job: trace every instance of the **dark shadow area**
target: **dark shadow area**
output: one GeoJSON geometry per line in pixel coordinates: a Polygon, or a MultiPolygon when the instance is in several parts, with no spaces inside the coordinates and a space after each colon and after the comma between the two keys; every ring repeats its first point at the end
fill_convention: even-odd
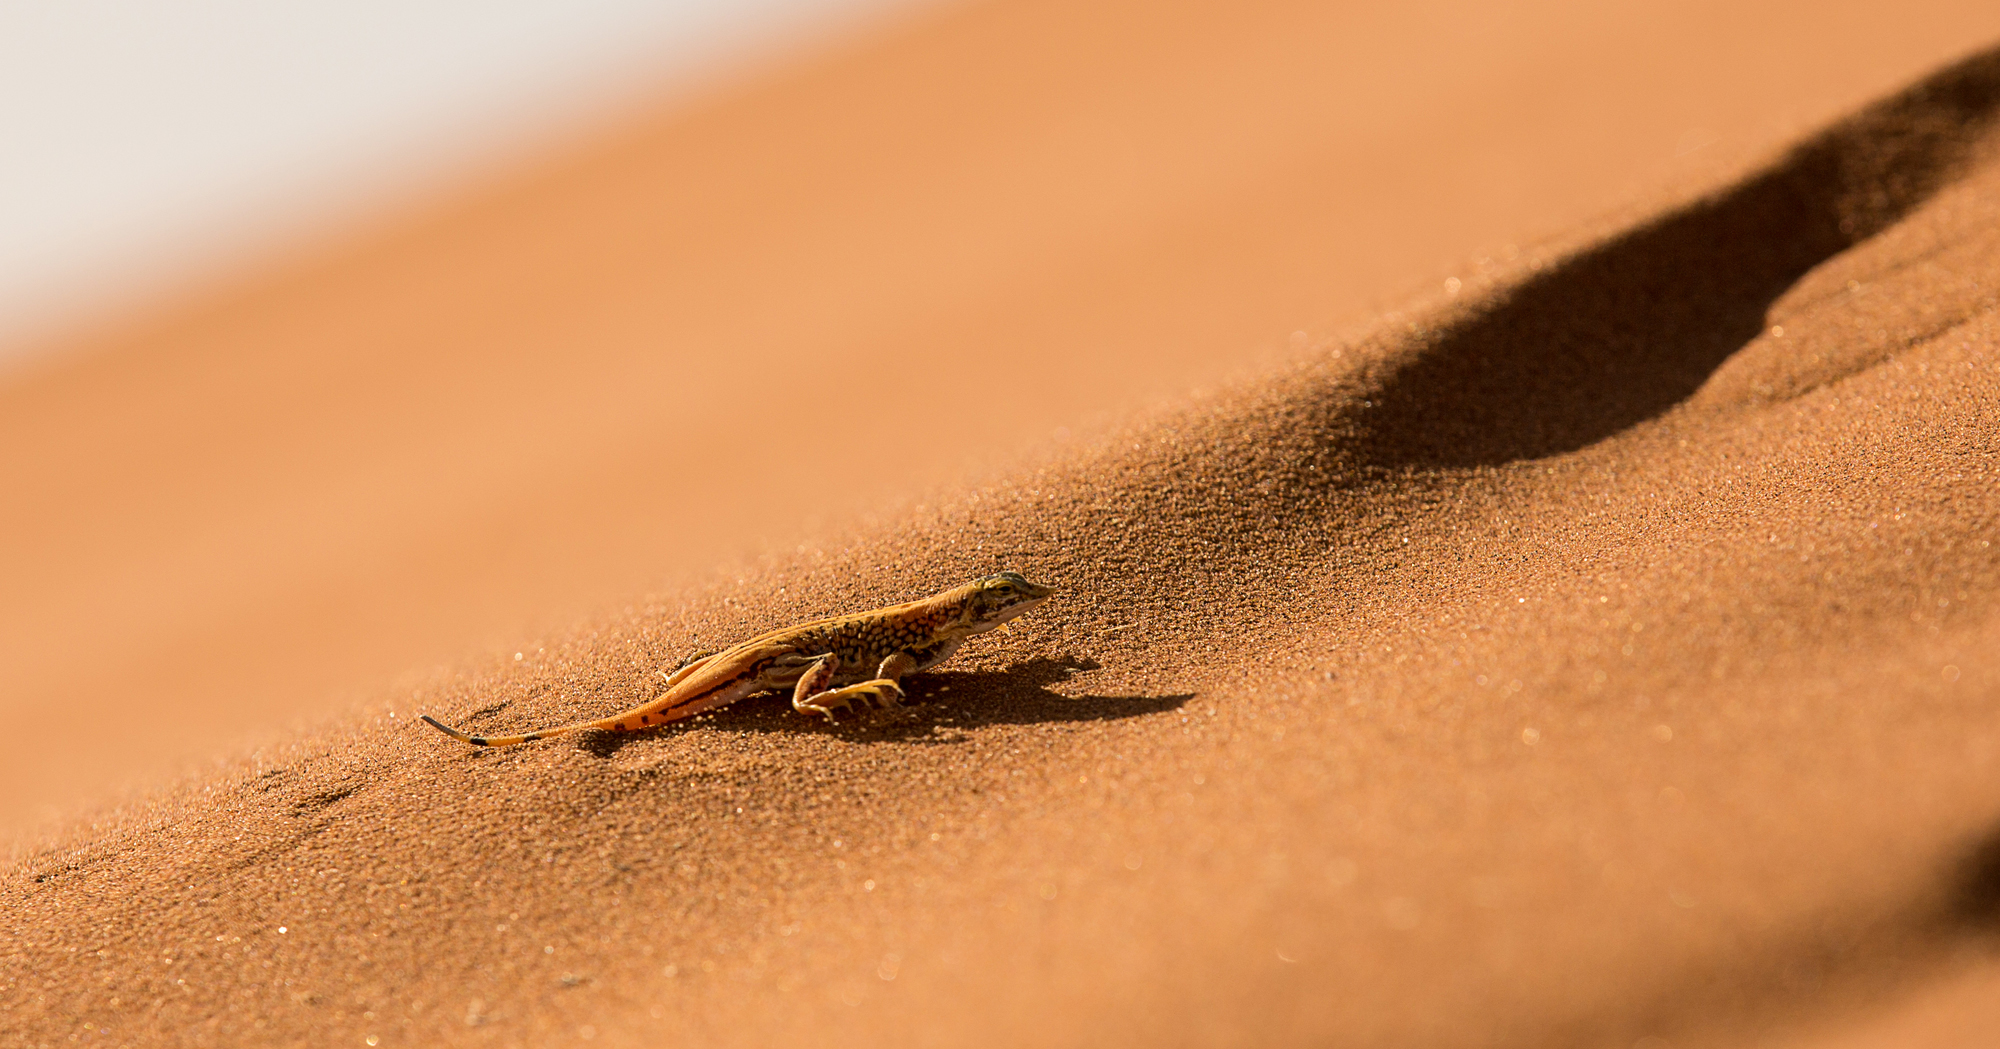
{"type": "Polygon", "coordinates": [[[1064,696],[1047,687],[1070,680],[1077,673],[1100,668],[1090,659],[1040,657],[1000,671],[930,671],[904,680],[910,702],[900,708],[845,717],[837,725],[793,711],[788,696],[775,693],[751,698],[693,721],[640,732],[587,731],[570,737],[576,747],[598,757],[608,757],[636,741],[704,725],[734,731],[801,734],[833,734],[860,741],[957,742],[937,735],[939,730],[971,730],[993,725],[1029,725],[1062,722],[1104,722],[1165,712],[1181,708],[1194,694],[1110,696],[1100,695],[1064,696]]]}
{"type": "Polygon", "coordinates": [[[634,732],[620,732],[598,729],[581,730],[566,737],[567,741],[577,749],[599,758],[609,758],[626,746],[644,739],[671,734],[677,731],[681,731],[700,723],[698,718],[634,732]]]}
{"type": "Polygon", "coordinates": [[[1449,325],[1382,382],[1360,417],[1367,459],[1384,466],[1466,467],[1542,457],[1577,450],[1659,414],[1690,396],[1724,360],[1763,330],[1769,305],[1810,269],[1895,223],[1953,180],[1991,125],[2000,106],[2000,51],[1990,51],[1960,63],[1824,131],[1742,183],[1562,261],[1449,325]]]}
{"type": "Polygon", "coordinates": [[[1945,920],[1965,932],[1991,934],[2000,931],[2000,828],[1995,828],[1964,851],[1953,873],[1946,900],[1945,920]]]}
{"type": "Polygon", "coordinates": [[[1067,696],[1051,691],[1047,686],[1068,681],[1076,672],[1099,669],[1094,661],[1067,657],[1061,659],[1037,658],[1000,672],[937,672],[925,675],[912,688],[913,713],[922,712],[922,724],[970,730],[991,725],[1028,725],[1061,722],[1104,722],[1177,710],[1192,698],[1194,693],[1114,696],[1091,694],[1067,696]]]}

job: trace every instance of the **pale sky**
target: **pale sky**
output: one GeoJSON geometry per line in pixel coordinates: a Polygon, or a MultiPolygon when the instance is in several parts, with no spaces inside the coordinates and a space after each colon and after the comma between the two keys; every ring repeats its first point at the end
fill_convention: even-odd
{"type": "Polygon", "coordinates": [[[217,278],[349,218],[448,184],[455,173],[587,126],[639,91],[694,87],[749,57],[774,53],[912,0],[0,0],[0,364],[51,336],[217,278]]]}

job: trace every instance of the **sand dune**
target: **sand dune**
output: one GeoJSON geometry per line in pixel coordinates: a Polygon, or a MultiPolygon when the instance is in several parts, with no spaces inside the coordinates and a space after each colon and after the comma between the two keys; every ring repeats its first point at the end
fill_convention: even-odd
{"type": "Polygon", "coordinates": [[[1892,12],[1872,3],[1564,5],[1439,2],[1374,9],[1299,3],[1092,6],[1016,0],[950,9],[709,100],[672,101],[615,134],[268,269],[163,315],[113,320],[0,386],[0,490],[30,512],[0,516],[0,718],[41,741],[33,760],[0,763],[0,837],[62,824],[121,788],[142,790],[368,702],[399,675],[503,647],[639,593],[700,583],[734,560],[815,540],[819,524],[884,513],[1012,461],[1062,427],[1077,433],[1281,355],[1298,329],[1325,336],[1515,245],[1535,245],[1616,211],[1636,220],[2000,34],[2000,8],[1952,0],[1892,12]],[[779,489],[749,479],[801,445],[871,468],[789,471],[779,489]],[[826,405],[871,405],[892,423],[829,426],[826,405]],[[1008,405],[967,425],[963,399],[975,389],[1008,405]],[[72,731],[78,709],[97,712],[92,733],[72,731]]]}
{"type": "MultiPolygon", "coordinates": [[[[1954,1045],[2000,1020],[1994,924],[2000,905],[2000,189],[2000,52],[1984,52],[1854,113],[1740,176],[1466,269],[1445,288],[1296,347],[1225,384],[1096,430],[981,482],[949,485],[718,577],[551,628],[544,638],[384,688],[368,711],[261,748],[30,850],[1,880],[0,1024],[26,1045],[84,1036],[112,1044],[1286,1044],[1503,1046],[1954,1045]],[[473,752],[429,732],[416,713],[496,732],[620,709],[689,652],[779,623],[908,598],[1005,564],[1061,588],[1051,604],[913,683],[913,709],[844,728],[808,722],[777,699],[747,701],[682,729],[473,752]]],[[[953,411],[1006,410],[1006,385],[953,411]]]]}

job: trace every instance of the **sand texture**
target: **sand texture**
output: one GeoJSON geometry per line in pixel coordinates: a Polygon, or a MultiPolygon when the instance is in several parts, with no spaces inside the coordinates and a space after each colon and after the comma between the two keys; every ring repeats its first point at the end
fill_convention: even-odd
{"type": "MultiPolygon", "coordinates": [[[[1393,26],[1342,35],[1319,7],[1190,8],[1152,22],[1110,4],[1076,27],[1055,7],[1009,2],[943,12],[217,302],[115,335],[2,391],[16,434],[76,441],[70,459],[4,467],[62,511],[30,520],[58,564],[22,568],[16,639],[39,691],[19,693],[22,803],[97,806],[23,831],[0,881],[0,1042],[23,1045],[1271,1045],[1827,1049],[1980,1044],[2000,1028],[2000,60],[1902,23],[1820,21],[1821,6],[1599,25],[1540,7],[1473,33],[1393,26]],[[1314,245],[1427,187],[1357,174],[1336,203],[1307,205],[1347,147],[1424,141],[1435,159],[1569,111],[1528,68],[1610,42],[1694,46],[1729,28],[1793,52],[1887,55],[1875,70],[1790,68],[1813,127],[1781,141],[1769,122],[1704,167],[1651,166],[1645,197],[1594,174],[1505,195],[1505,226],[1355,233],[1382,254],[1326,261],[1314,245]],[[834,728],[757,698],[676,729],[472,751],[426,729],[418,713],[494,734],[623,709],[690,653],[792,621],[916,597],[1000,566],[1059,587],[1050,604],[910,683],[913,707],[834,728]],[[1485,96],[1475,120],[1391,97],[1365,135],[1299,88],[1332,84],[1312,46],[1522,91],[1485,96]],[[782,148],[895,151],[933,166],[904,184],[757,182],[681,147],[782,148]],[[151,724],[202,767],[157,763],[114,805],[110,766],[145,749],[143,731],[72,760],[93,717],[151,724]],[[814,140],[813,111],[909,97],[909,77],[947,85],[876,141],[814,140]],[[156,456],[223,457],[134,521],[156,456]],[[293,566],[285,599],[198,570],[204,559],[293,566]],[[662,169],[714,208],[623,212],[611,184],[648,200],[662,169]],[[133,601],[67,620],[61,601],[96,607],[82,565],[126,577],[133,601]],[[557,406],[509,431],[460,423],[532,394],[557,406]],[[635,246],[680,228],[718,253],[703,262],[635,246]],[[1019,215],[982,208],[984,177],[1014,179],[1019,215]],[[1068,187],[1113,194],[1120,207],[1065,216],[1068,187]],[[543,301],[500,295],[533,256],[543,301]],[[1132,174],[1164,141],[1186,150],[1155,179],[1132,174]],[[675,319],[672,351],[647,350],[652,308],[675,319]],[[106,638],[147,639],[101,666],[78,670],[106,638]],[[1047,63],[1015,71],[1028,39],[1047,63]]],[[[1639,57],[1605,88],[1645,128],[1676,125],[1640,103],[1674,95],[1639,57]]],[[[1746,93],[1757,78],[1737,71],[1693,92],[1746,93]]],[[[1464,167],[1508,179],[1500,147],[1464,167]]]]}

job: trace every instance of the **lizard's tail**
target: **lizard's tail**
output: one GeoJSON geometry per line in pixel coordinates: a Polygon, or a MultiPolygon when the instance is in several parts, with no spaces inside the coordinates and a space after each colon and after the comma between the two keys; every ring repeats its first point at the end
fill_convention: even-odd
{"type": "Polygon", "coordinates": [[[663,712],[674,700],[664,697],[622,713],[599,719],[516,735],[495,737],[473,736],[446,725],[428,715],[420,715],[422,720],[452,738],[478,747],[505,747],[564,735],[584,730],[596,729],[623,732],[658,726],[698,713],[702,708],[687,709],[682,711],[663,712]]]}
{"type": "Polygon", "coordinates": [[[597,722],[584,723],[537,731],[520,735],[500,737],[489,737],[473,736],[446,725],[427,715],[420,715],[422,720],[443,733],[463,742],[480,747],[504,747],[564,735],[581,729],[610,726],[597,722]]]}
{"type": "Polygon", "coordinates": [[[563,735],[587,729],[634,731],[661,725],[695,715],[738,698],[755,684],[722,691],[700,689],[691,694],[676,691],[675,686],[709,662],[714,654],[710,653],[690,662],[666,677],[666,689],[653,699],[636,707],[608,717],[518,735],[499,737],[474,736],[448,726],[427,715],[420,715],[423,721],[452,738],[478,747],[505,747],[563,735]]]}
{"type": "Polygon", "coordinates": [[[692,716],[721,703],[704,695],[692,698],[677,695],[671,689],[645,704],[611,716],[517,735],[496,737],[474,736],[448,726],[427,715],[420,715],[424,722],[457,740],[479,747],[505,747],[550,738],[584,730],[595,729],[622,732],[651,728],[692,716]]]}

